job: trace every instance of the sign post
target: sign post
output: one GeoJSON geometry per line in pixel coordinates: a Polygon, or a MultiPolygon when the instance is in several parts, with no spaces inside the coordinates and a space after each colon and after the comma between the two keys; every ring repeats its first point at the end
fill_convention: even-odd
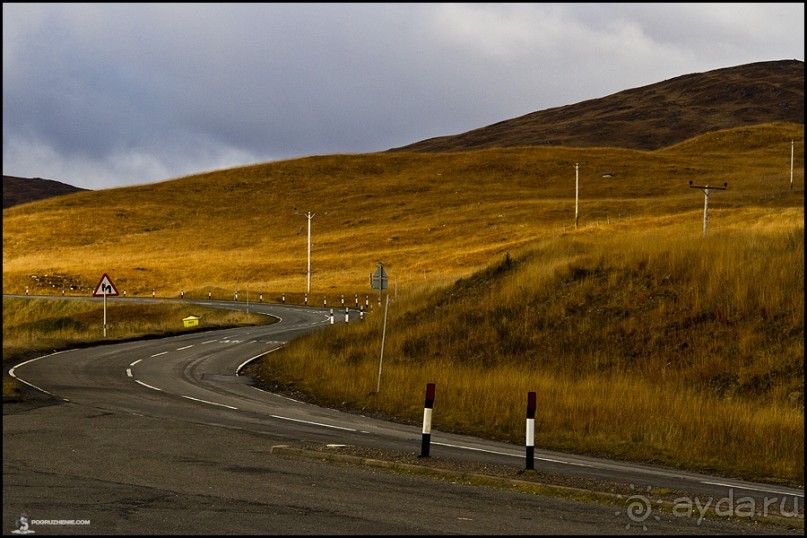
{"type": "Polygon", "coordinates": [[[103,338],[107,336],[106,330],[107,326],[106,305],[106,299],[107,295],[114,296],[118,296],[119,294],[117,289],[105,272],[104,274],[93,292],[93,296],[96,297],[103,296],[103,338]]]}
{"type": "MultiPolygon", "coordinates": [[[[389,288],[388,287],[388,277],[383,267],[383,265],[379,260],[376,272],[370,275],[370,279],[371,289],[379,289],[379,306],[381,303],[382,290],[389,288]]],[[[380,392],[380,386],[383,357],[388,310],[389,304],[389,296],[388,294],[385,308],[384,319],[382,334],[381,353],[379,362],[379,366],[377,386],[377,392],[380,392]]]]}
{"type": "Polygon", "coordinates": [[[377,393],[380,392],[380,386],[382,369],[385,338],[387,320],[387,316],[389,303],[389,296],[387,296],[382,334],[381,352],[380,356],[379,365],[377,385],[377,393]]]}

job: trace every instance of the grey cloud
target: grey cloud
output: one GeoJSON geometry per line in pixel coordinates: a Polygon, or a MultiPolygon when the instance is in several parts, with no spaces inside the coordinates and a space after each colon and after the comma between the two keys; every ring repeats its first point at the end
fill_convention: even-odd
{"type": "Polygon", "coordinates": [[[804,57],[804,4],[343,4],[3,4],[3,158],[5,174],[46,177],[93,188],[157,181],[222,167],[317,154],[379,151],[435,136],[457,133],[542,109],[569,104],[688,73],[766,60],[804,57]]]}

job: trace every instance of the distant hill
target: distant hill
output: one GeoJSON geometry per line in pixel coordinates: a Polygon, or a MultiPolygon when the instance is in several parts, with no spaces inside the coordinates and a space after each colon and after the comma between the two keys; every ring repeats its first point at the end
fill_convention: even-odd
{"type": "Polygon", "coordinates": [[[660,149],[708,132],[774,122],[804,124],[804,62],[795,59],[754,63],[681,76],[661,82],[570,105],[535,112],[456,135],[436,137],[389,150],[393,152],[447,152],[525,146],[611,147],[647,150],[660,149]]]}
{"type": "Polygon", "coordinates": [[[88,190],[63,183],[58,181],[39,178],[27,178],[3,175],[3,209],[17,205],[30,202],[73,193],[88,190]]]}

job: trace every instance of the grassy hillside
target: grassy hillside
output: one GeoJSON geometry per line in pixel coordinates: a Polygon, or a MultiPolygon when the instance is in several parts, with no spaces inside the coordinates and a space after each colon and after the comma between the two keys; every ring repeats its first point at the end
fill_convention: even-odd
{"type": "Polygon", "coordinates": [[[321,156],[213,172],[152,185],[82,193],[3,210],[3,292],[90,294],[103,272],[131,296],[144,295],[201,297],[263,292],[265,300],[301,301],[306,288],[306,212],[312,211],[312,300],[371,295],[367,278],[381,259],[389,272],[392,296],[382,388],[376,393],[382,315],[375,300],[364,324],[341,324],[268,356],[261,375],[268,381],[324,403],[418,420],[426,382],[436,382],[435,427],[522,442],[525,393],[536,390],[539,400],[536,445],[664,463],[746,477],[791,482],[803,481],[804,199],[804,125],[771,124],[711,133],[656,152],[607,148],[516,148],[442,154],[393,153],[321,156]],[[710,195],[708,237],[703,237],[703,192],[689,187],[689,182],[729,186],[710,195]],[[580,165],[579,227],[575,229],[575,163],[580,165]],[[794,189],[790,188],[790,140],[795,140],[794,189]]]}
{"type": "Polygon", "coordinates": [[[540,239],[572,231],[575,218],[575,163],[580,163],[579,232],[592,233],[598,226],[654,228],[658,219],[689,213],[693,234],[702,230],[703,193],[688,187],[689,179],[701,184],[729,182],[729,189],[711,195],[711,226],[717,231],[723,219],[735,219],[737,208],[803,207],[803,125],[773,125],[713,133],[667,149],[653,152],[614,149],[524,148],[445,154],[374,154],[321,156],[218,171],[155,184],[75,194],[3,210],[3,292],[60,293],[90,293],[104,272],[131,295],[178,296],[182,288],[188,296],[206,297],[210,288],[218,298],[231,297],[236,287],[278,296],[281,292],[302,294],[306,290],[307,220],[303,213],[312,211],[312,295],[369,293],[368,277],[380,259],[398,287],[466,275],[513,250],[526,247],[540,239]],[[796,193],[789,192],[790,139],[796,139],[796,193]]]}
{"type": "Polygon", "coordinates": [[[616,228],[613,233],[572,234],[540,240],[517,256],[504,256],[491,266],[444,289],[400,294],[389,306],[380,389],[378,384],[383,316],[375,314],[364,323],[340,324],[332,330],[295,343],[265,359],[261,377],[322,404],[398,416],[419,423],[426,383],[437,384],[433,428],[523,443],[527,392],[537,392],[536,446],[619,457],[755,479],[801,483],[804,466],[804,234],[801,209],[770,211],[740,210],[745,218],[728,223],[705,239],[692,232],[688,214],[666,220],[652,229],[616,228]]]}
{"type": "Polygon", "coordinates": [[[72,193],[84,191],[88,190],[63,183],[58,181],[39,178],[25,178],[3,175],[3,209],[29,202],[72,193]]]}
{"type": "Polygon", "coordinates": [[[804,124],[804,62],[796,59],[754,63],[684,75],[653,84],[574,104],[538,111],[459,134],[428,139],[389,151],[423,152],[468,151],[496,147],[541,146],[592,147],[606,146],[650,150],[660,149],[708,132],[772,122],[804,124]]]}

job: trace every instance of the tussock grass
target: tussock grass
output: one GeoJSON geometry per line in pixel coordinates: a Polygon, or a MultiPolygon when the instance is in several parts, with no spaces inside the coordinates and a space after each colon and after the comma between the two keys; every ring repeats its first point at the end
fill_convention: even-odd
{"type": "Polygon", "coordinates": [[[309,304],[370,297],[365,323],[337,324],[266,357],[264,379],[303,392],[320,403],[382,412],[415,422],[421,419],[425,384],[436,382],[435,427],[522,442],[526,392],[538,393],[537,446],[652,461],[758,479],[803,482],[804,198],[803,125],[771,124],[707,134],[665,149],[651,152],[604,148],[516,148],[442,154],[393,153],[319,156],[212,172],[156,184],[77,194],[15,207],[3,212],[3,292],[89,295],[104,272],[132,296],[178,297],[181,289],[188,298],[265,295],[263,300],[301,304],[306,290],[306,216],[312,210],[312,289],[309,304]],[[392,297],[380,392],[376,391],[383,311],[367,281],[380,259],[388,271],[392,297]],[[709,234],[703,238],[703,192],[689,188],[688,182],[730,186],[709,198],[709,234]],[[575,163],[580,163],[580,226],[574,228],[575,163]],[[796,140],[794,189],[789,188],[790,140],[796,140]]]}
{"type": "Polygon", "coordinates": [[[760,223],[729,229],[705,238],[687,231],[688,223],[671,224],[667,230],[634,231],[621,235],[548,238],[520,257],[506,257],[486,269],[457,281],[447,289],[401,294],[390,306],[380,392],[376,393],[381,339],[380,312],[362,324],[346,325],[292,344],[265,360],[265,377],[290,381],[289,387],[311,394],[321,403],[382,412],[417,421],[422,414],[423,392],[427,383],[437,383],[434,427],[523,443],[526,394],[534,390],[538,397],[536,445],[551,449],[582,451],[769,480],[801,482],[804,468],[803,267],[803,226],[794,216],[790,227],[760,223]]]}

